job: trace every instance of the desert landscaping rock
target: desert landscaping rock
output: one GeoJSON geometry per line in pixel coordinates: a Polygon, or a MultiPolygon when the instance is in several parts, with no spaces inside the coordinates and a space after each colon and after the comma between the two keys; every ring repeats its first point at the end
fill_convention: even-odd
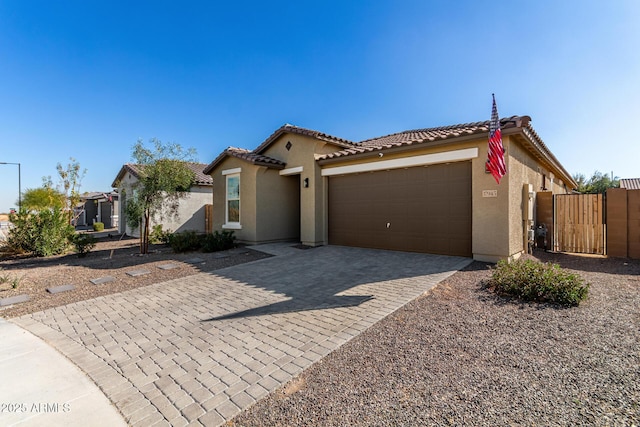
{"type": "Polygon", "coordinates": [[[237,427],[278,426],[418,426],[477,425],[482,426],[540,425],[567,426],[640,426],[640,298],[640,261],[541,253],[534,254],[537,259],[557,263],[583,276],[591,285],[590,297],[578,307],[562,308],[547,304],[525,303],[495,296],[482,287],[482,281],[490,276],[489,265],[476,263],[446,279],[428,294],[408,304],[344,345],[238,416],[230,425],[237,427]]]}
{"type": "Polygon", "coordinates": [[[22,295],[18,295],[11,297],[0,299],[0,306],[5,307],[3,306],[8,306],[21,303],[28,301],[29,301],[30,297],[29,296],[25,294],[20,294],[22,295]]]}
{"type": "Polygon", "coordinates": [[[132,277],[136,277],[145,275],[151,273],[151,271],[143,269],[138,269],[140,270],[136,270],[128,271],[126,274],[132,277]]]}
{"type": "Polygon", "coordinates": [[[115,277],[110,276],[106,276],[104,277],[97,278],[93,279],[89,279],[91,280],[89,281],[95,285],[99,285],[111,282],[113,282],[116,280],[115,277]]]}
{"type": "Polygon", "coordinates": [[[67,284],[65,285],[50,287],[46,288],[46,291],[50,293],[51,294],[56,294],[70,291],[75,290],[75,286],[71,284],[67,284]]]}
{"type": "Polygon", "coordinates": [[[150,245],[150,254],[140,255],[138,239],[126,237],[118,240],[104,238],[99,240],[95,248],[83,259],[74,254],[41,258],[15,257],[0,260],[0,267],[10,275],[23,278],[17,290],[7,286],[0,287],[0,298],[11,297],[22,294],[28,294],[31,300],[18,304],[2,307],[2,317],[10,318],[75,302],[145,286],[164,281],[196,274],[203,271],[209,271],[269,257],[268,254],[248,249],[246,254],[234,255],[220,259],[213,258],[214,253],[197,253],[197,256],[205,260],[206,264],[187,264],[184,260],[195,256],[194,253],[176,254],[166,245],[150,245]],[[71,277],[76,288],[73,292],[49,293],[45,289],[70,283],[71,277]],[[110,275],[118,280],[96,286],[89,280],[110,275]],[[151,274],[135,277],[128,276],[125,272],[134,269],[150,270],[151,274]],[[167,270],[157,268],[164,264],[171,264],[177,267],[167,270]]]}

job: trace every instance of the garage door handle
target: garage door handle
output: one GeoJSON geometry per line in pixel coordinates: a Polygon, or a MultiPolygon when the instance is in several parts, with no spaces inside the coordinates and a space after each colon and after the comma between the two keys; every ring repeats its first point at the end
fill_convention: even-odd
{"type": "Polygon", "coordinates": [[[391,224],[389,222],[386,224],[386,228],[390,228],[391,224]]]}

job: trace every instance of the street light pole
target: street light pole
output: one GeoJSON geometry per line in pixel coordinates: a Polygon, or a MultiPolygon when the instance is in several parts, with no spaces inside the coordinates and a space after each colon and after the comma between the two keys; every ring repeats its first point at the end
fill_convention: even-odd
{"type": "Polygon", "coordinates": [[[22,211],[21,210],[21,165],[20,163],[6,162],[0,162],[0,164],[9,165],[16,165],[18,166],[19,180],[18,185],[19,183],[19,207],[18,212],[22,211]]]}

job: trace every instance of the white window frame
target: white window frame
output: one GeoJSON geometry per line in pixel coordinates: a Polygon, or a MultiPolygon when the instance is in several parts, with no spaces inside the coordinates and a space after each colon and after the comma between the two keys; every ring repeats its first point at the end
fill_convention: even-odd
{"type": "Polygon", "coordinates": [[[239,170],[233,170],[233,172],[224,174],[226,179],[225,180],[225,222],[222,226],[223,229],[243,229],[240,222],[241,206],[241,201],[240,199],[241,195],[240,188],[241,180],[239,170]],[[238,216],[239,220],[237,222],[233,222],[229,221],[229,201],[237,199],[229,199],[228,183],[230,178],[238,178],[238,192],[239,196],[237,200],[238,200],[238,216]]]}

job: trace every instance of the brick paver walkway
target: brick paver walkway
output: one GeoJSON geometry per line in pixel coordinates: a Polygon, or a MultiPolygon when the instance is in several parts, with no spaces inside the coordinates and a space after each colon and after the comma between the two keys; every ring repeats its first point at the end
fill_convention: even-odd
{"type": "Polygon", "coordinates": [[[131,425],[219,425],[295,376],[307,367],[470,262],[463,258],[328,246],[312,249],[170,281],[52,309],[19,318],[15,322],[50,343],[85,371],[117,407],[131,425]]]}

